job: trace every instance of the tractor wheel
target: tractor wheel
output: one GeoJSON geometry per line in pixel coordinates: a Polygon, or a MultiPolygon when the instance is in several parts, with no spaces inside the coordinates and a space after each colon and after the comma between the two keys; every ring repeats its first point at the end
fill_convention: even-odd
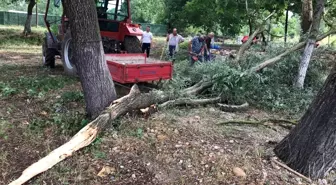
{"type": "Polygon", "coordinates": [[[129,53],[142,53],[141,44],[138,38],[134,36],[126,36],[124,40],[124,49],[129,53]]]}
{"type": "Polygon", "coordinates": [[[68,75],[73,76],[77,75],[77,71],[75,65],[71,62],[72,60],[72,45],[71,40],[72,42],[71,33],[69,30],[65,35],[64,39],[62,43],[62,61],[65,73],[68,75]]]}
{"type": "Polygon", "coordinates": [[[44,66],[49,66],[47,67],[54,68],[55,66],[55,55],[57,54],[57,50],[53,48],[48,48],[47,45],[46,39],[44,39],[44,43],[42,45],[42,61],[44,66]]]}

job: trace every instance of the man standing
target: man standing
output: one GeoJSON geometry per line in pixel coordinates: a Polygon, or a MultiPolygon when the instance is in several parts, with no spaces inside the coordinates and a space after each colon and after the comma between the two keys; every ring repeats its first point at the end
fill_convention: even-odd
{"type": "Polygon", "coordinates": [[[167,40],[169,48],[169,56],[174,59],[173,60],[173,61],[176,59],[172,57],[175,56],[176,52],[178,52],[179,46],[180,43],[184,42],[184,38],[180,35],[177,33],[177,29],[175,28],[174,28],[172,33],[168,35],[167,36],[167,40]]]}
{"type": "Polygon", "coordinates": [[[191,56],[191,65],[193,65],[198,60],[202,62],[203,61],[203,57],[202,52],[206,51],[208,50],[206,45],[205,42],[205,36],[203,35],[201,36],[197,36],[192,39],[189,43],[189,53],[191,56]]]}
{"type": "Polygon", "coordinates": [[[210,61],[210,54],[209,49],[210,51],[211,46],[213,43],[214,33],[212,32],[210,32],[206,38],[205,40],[207,48],[207,50],[208,51],[204,52],[204,55],[205,61],[210,61]]]}
{"type": "Polygon", "coordinates": [[[142,45],[142,52],[145,53],[145,52],[147,53],[147,57],[149,57],[150,53],[150,50],[152,42],[153,36],[151,32],[150,31],[150,26],[147,26],[146,29],[145,33],[144,31],[141,39],[142,45]]]}

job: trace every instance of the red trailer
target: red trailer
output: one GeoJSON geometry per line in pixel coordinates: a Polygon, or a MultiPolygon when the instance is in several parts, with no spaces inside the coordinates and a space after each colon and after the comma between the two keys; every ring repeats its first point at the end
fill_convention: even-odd
{"type": "Polygon", "coordinates": [[[122,84],[143,82],[158,81],[172,78],[173,67],[171,62],[161,61],[149,58],[147,58],[145,54],[139,53],[141,54],[107,54],[105,55],[108,67],[112,76],[113,80],[117,82],[122,84]]]}

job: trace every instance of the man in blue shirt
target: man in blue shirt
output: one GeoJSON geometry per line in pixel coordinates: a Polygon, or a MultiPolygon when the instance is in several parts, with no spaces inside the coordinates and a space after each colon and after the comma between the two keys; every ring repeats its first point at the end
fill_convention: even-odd
{"type": "Polygon", "coordinates": [[[205,42],[205,36],[203,35],[201,36],[197,36],[192,39],[189,43],[189,53],[191,56],[191,65],[193,65],[198,60],[202,62],[203,61],[203,57],[202,52],[207,51],[207,48],[205,42]]]}

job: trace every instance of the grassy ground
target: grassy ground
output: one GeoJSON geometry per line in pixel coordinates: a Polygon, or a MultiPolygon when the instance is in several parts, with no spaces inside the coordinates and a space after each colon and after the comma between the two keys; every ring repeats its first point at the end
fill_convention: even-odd
{"type": "MultiPolygon", "coordinates": [[[[60,163],[50,170],[31,180],[28,184],[36,185],[45,184],[181,184],[277,184],[305,184],[302,179],[271,163],[269,158],[273,156],[272,150],[275,142],[279,142],[288,131],[277,126],[267,127],[262,127],[234,125],[219,126],[215,123],[233,119],[263,119],[269,117],[278,117],[252,108],[246,112],[236,113],[225,113],[214,107],[202,107],[194,108],[188,107],[177,109],[163,110],[152,115],[148,119],[138,115],[127,115],[111,124],[113,125],[90,146],[84,149],[65,161],[60,163]],[[235,176],[232,171],[235,166],[244,170],[248,176],[244,178],[235,176]],[[110,173],[97,175],[103,169],[110,173]]],[[[0,184],[5,184],[18,177],[27,166],[41,158],[66,141],[84,125],[89,121],[85,117],[83,97],[78,79],[65,76],[59,60],[55,70],[51,71],[41,67],[41,46],[42,30],[33,29],[34,35],[30,37],[20,36],[21,28],[15,27],[0,27],[0,100],[1,104],[0,109],[0,184]]],[[[153,52],[162,51],[158,45],[153,52]]]]}

